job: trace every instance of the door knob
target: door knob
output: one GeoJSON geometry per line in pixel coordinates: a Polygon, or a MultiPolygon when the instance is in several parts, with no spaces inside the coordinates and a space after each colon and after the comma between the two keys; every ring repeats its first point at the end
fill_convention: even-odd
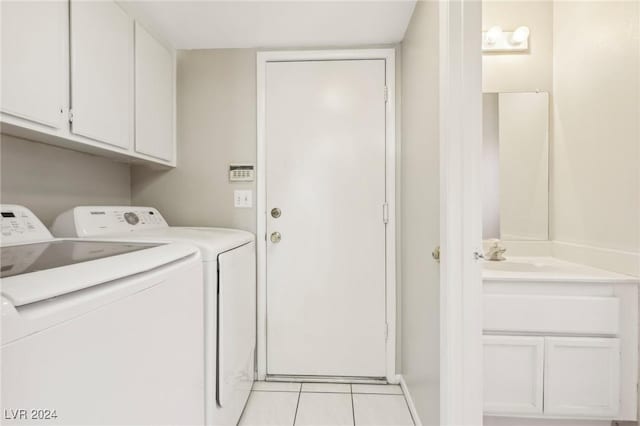
{"type": "Polygon", "coordinates": [[[281,210],[278,208],[273,208],[271,211],[271,216],[274,218],[279,218],[281,215],[281,210]]]}
{"type": "Polygon", "coordinates": [[[281,240],[281,234],[278,232],[273,232],[270,237],[271,242],[274,243],[279,243],[281,240]]]}

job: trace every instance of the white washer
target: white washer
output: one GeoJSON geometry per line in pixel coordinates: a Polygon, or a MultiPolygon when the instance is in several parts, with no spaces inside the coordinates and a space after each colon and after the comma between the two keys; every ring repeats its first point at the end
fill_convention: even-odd
{"type": "Polygon", "coordinates": [[[256,287],[255,242],[253,234],[244,231],[219,228],[169,226],[157,209],[146,207],[116,206],[80,206],[61,214],[55,221],[51,231],[57,236],[114,238],[131,241],[145,241],[188,242],[200,248],[203,263],[205,324],[205,407],[207,425],[225,426],[237,424],[250,393],[254,378],[255,364],[256,320],[256,287]]]}
{"type": "Polygon", "coordinates": [[[0,250],[2,285],[1,401],[4,424],[127,425],[204,424],[204,398],[202,320],[203,316],[200,254],[196,247],[186,244],[128,243],[108,241],[55,239],[32,212],[21,206],[1,205],[2,243],[0,250]]]}

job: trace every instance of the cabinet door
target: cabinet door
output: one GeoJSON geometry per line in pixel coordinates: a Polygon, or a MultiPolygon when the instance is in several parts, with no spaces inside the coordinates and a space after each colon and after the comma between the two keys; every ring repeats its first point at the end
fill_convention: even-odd
{"type": "Polygon", "coordinates": [[[135,32],[135,150],[140,153],[164,160],[171,161],[174,155],[174,133],[173,129],[174,115],[174,72],[174,62],[172,53],[145,31],[146,30],[136,22],[135,32]]]}
{"type": "Polygon", "coordinates": [[[113,1],[86,1],[72,0],[70,4],[71,12],[71,107],[73,112],[72,133],[125,149],[130,148],[133,135],[133,20],[113,1]]]}
{"type": "Polygon", "coordinates": [[[1,61],[2,65],[1,106],[2,112],[56,129],[61,128],[65,124],[64,115],[68,104],[67,95],[68,79],[67,72],[67,60],[65,44],[68,40],[67,23],[68,6],[66,1],[38,2],[16,1],[6,1],[2,3],[1,24],[1,61]]]}
{"type": "Polygon", "coordinates": [[[545,413],[550,415],[607,417],[614,418],[617,414],[619,409],[620,387],[620,356],[619,339],[611,338],[546,338],[545,393],[545,413]]]}
{"type": "Polygon", "coordinates": [[[544,338],[540,337],[498,336],[485,335],[483,339],[484,353],[484,410],[486,414],[525,414],[542,413],[543,391],[544,338]]]}

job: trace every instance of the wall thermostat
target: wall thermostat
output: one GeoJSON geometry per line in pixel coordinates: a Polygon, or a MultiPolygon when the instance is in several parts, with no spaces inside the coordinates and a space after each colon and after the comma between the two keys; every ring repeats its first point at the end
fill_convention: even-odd
{"type": "Polygon", "coordinates": [[[255,180],[255,166],[251,164],[231,164],[229,167],[229,180],[232,182],[251,182],[255,180]]]}

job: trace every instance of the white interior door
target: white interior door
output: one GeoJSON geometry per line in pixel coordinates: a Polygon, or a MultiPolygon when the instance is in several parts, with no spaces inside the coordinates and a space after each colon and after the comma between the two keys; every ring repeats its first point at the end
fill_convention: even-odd
{"type": "Polygon", "coordinates": [[[329,61],[272,62],[266,64],[266,171],[267,248],[266,253],[267,375],[304,375],[384,377],[386,356],[385,275],[385,64],[385,60],[333,60],[329,61]],[[280,215],[271,210],[279,209],[280,215]]]}

